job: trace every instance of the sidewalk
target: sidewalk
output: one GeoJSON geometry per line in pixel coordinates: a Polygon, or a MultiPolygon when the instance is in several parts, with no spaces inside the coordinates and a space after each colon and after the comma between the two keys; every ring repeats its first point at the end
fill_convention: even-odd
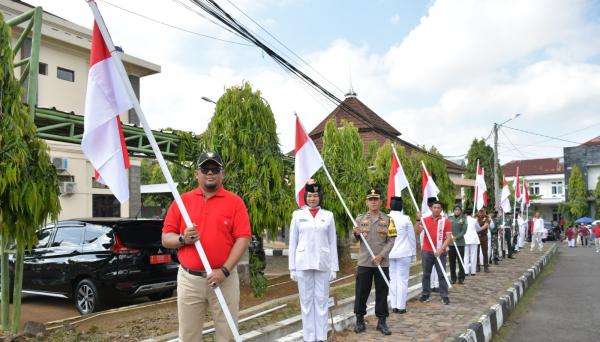
{"type": "Polygon", "coordinates": [[[367,331],[356,335],[350,328],[336,334],[336,338],[345,342],[360,341],[454,341],[456,337],[464,333],[469,324],[478,320],[484,313],[488,312],[491,306],[497,303],[499,297],[541,257],[553,244],[545,243],[544,252],[528,252],[529,245],[514,257],[516,259],[504,259],[499,265],[490,267],[490,273],[479,273],[474,277],[467,277],[464,285],[455,284],[450,291],[450,305],[446,306],[441,303],[439,296],[433,292],[431,301],[427,303],[421,303],[415,299],[408,302],[407,307],[408,313],[401,315],[391,313],[387,321],[392,332],[392,336],[385,336],[375,330],[377,319],[372,316],[367,317],[367,331]]]}

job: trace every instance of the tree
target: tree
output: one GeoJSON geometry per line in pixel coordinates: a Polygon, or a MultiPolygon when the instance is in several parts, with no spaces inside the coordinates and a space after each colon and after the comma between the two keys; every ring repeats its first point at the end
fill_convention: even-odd
{"type": "Polygon", "coordinates": [[[596,218],[599,219],[600,219],[600,176],[598,176],[598,180],[596,182],[596,190],[595,188],[594,193],[596,208],[596,218]]]}
{"type": "MultiPolygon", "coordinates": [[[[225,172],[224,184],[226,188],[242,197],[248,209],[253,234],[259,241],[266,232],[271,237],[275,236],[279,229],[289,223],[294,206],[293,185],[287,182],[284,164],[284,157],[280,149],[274,116],[270,107],[261,97],[260,91],[253,91],[250,84],[246,82],[239,86],[234,86],[226,90],[223,96],[217,101],[215,113],[203,135],[203,143],[207,149],[217,151],[223,159],[225,172]]],[[[262,296],[266,290],[266,279],[261,273],[263,266],[257,256],[252,253],[250,262],[251,284],[256,296],[262,296]]]]}
{"type": "MultiPolygon", "coordinates": [[[[341,127],[337,128],[334,120],[329,120],[325,127],[321,155],[334,181],[350,211],[354,217],[367,210],[365,203],[366,193],[369,187],[368,180],[368,171],[366,159],[364,155],[364,147],[357,128],[347,121],[343,121],[341,127]]],[[[351,231],[353,224],[343,207],[329,181],[323,171],[319,171],[315,177],[324,190],[323,201],[323,207],[331,211],[334,215],[338,240],[338,253],[340,269],[346,269],[351,265],[349,232],[351,231]]]]}
{"type": "MultiPolygon", "coordinates": [[[[474,139],[467,154],[467,165],[465,174],[465,178],[474,180],[476,175],[477,160],[479,160],[480,165],[484,170],[484,177],[487,188],[488,205],[488,209],[495,208],[496,199],[494,189],[494,178],[493,173],[494,167],[494,152],[492,147],[486,144],[485,139],[474,139]]],[[[465,201],[464,205],[467,207],[473,207],[474,199],[474,187],[467,187],[465,193],[465,201]]],[[[498,189],[502,189],[502,170],[499,166],[498,171],[498,181],[499,179],[498,189]]]]}
{"type": "Polygon", "coordinates": [[[575,219],[582,217],[586,215],[588,210],[586,194],[587,194],[585,183],[580,169],[577,165],[573,165],[568,182],[568,202],[572,216],[575,219]]]}
{"type": "Polygon", "coordinates": [[[36,232],[48,219],[57,220],[60,209],[57,174],[49,158],[47,145],[40,139],[36,137],[36,127],[25,106],[21,103],[22,91],[20,83],[14,78],[13,53],[10,45],[12,34],[0,13],[0,156],[0,265],[1,271],[2,329],[9,330],[9,268],[7,246],[14,244],[16,251],[14,264],[13,297],[13,313],[11,329],[14,334],[20,327],[21,307],[21,295],[24,253],[26,248],[30,248],[37,240],[36,232]]]}

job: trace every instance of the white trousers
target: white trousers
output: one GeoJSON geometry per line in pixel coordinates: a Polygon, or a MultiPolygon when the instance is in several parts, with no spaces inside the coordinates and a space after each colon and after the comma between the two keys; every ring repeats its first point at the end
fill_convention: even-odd
{"type": "Polygon", "coordinates": [[[390,282],[390,289],[388,297],[392,309],[405,309],[406,305],[408,290],[408,283],[411,257],[404,257],[400,258],[395,258],[389,259],[390,264],[389,268],[390,282]]]}
{"type": "Polygon", "coordinates": [[[477,255],[478,251],[478,244],[466,244],[465,247],[463,260],[466,268],[465,271],[466,274],[475,274],[476,272],[476,268],[478,259],[477,255]]]}
{"type": "Polygon", "coordinates": [[[575,245],[576,239],[574,238],[569,240],[568,238],[568,246],[571,247],[575,247],[575,245]]]}
{"type": "Polygon", "coordinates": [[[534,232],[532,238],[532,240],[530,249],[532,252],[537,244],[538,247],[540,252],[543,248],[542,236],[542,233],[540,232],[534,232]]]}
{"type": "Polygon", "coordinates": [[[329,295],[329,271],[305,270],[303,271],[297,271],[297,280],[299,291],[301,309],[303,332],[304,341],[327,340],[328,322],[327,323],[328,309],[327,307],[329,295]]]}
{"type": "Polygon", "coordinates": [[[524,246],[525,241],[526,227],[524,226],[520,226],[519,229],[519,234],[517,242],[517,246],[520,248],[523,248],[524,246]]]}

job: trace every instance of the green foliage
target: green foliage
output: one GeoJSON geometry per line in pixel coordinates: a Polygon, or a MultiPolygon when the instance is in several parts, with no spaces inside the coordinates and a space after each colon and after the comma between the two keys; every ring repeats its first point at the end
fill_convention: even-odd
{"type": "MultiPolygon", "coordinates": [[[[36,127],[22,102],[22,87],[13,74],[13,52],[10,45],[12,35],[10,28],[4,21],[0,13],[0,176],[0,238],[4,248],[9,242],[16,242],[17,252],[15,270],[14,317],[18,320],[20,313],[22,274],[22,258],[25,248],[30,248],[36,241],[36,230],[49,219],[57,220],[60,210],[57,175],[48,155],[48,148],[44,141],[36,137],[36,127]]],[[[7,329],[8,297],[7,287],[8,281],[8,269],[3,267],[2,272],[3,328],[7,329]]],[[[13,323],[12,330],[16,331],[20,325],[18,321],[13,323]]],[[[2,253],[2,259],[7,258],[6,254],[2,253]]],[[[3,259],[2,265],[6,266],[3,259]]]]}
{"type": "MultiPolygon", "coordinates": [[[[369,187],[367,170],[367,163],[364,153],[364,147],[357,128],[347,121],[343,121],[341,128],[337,128],[334,120],[327,121],[325,128],[321,153],[324,162],[343,198],[353,216],[366,211],[365,195],[369,187]]],[[[343,238],[347,237],[353,225],[324,172],[322,170],[317,173],[316,178],[323,188],[323,207],[334,214],[338,237],[343,238]]]]}
{"type": "Polygon", "coordinates": [[[248,208],[253,234],[261,236],[266,232],[273,238],[279,228],[289,222],[294,206],[293,186],[285,181],[284,157],[281,152],[276,131],[276,123],[270,107],[261,97],[259,91],[253,91],[248,82],[229,88],[217,102],[215,114],[203,136],[204,144],[208,149],[217,151],[223,157],[225,173],[224,184],[226,188],[241,196],[248,208]]]}
{"type": "Polygon", "coordinates": [[[422,175],[422,167],[420,161],[422,160],[425,164],[429,173],[433,178],[440,191],[438,195],[439,199],[443,204],[446,212],[450,213],[455,203],[456,189],[449,177],[445,161],[440,153],[433,146],[427,154],[421,152],[411,154],[412,168],[413,175],[418,173],[418,178],[414,176],[408,180],[417,179],[415,195],[417,198],[418,203],[421,203],[422,197],[421,183],[422,175]]]}
{"type": "MultiPolygon", "coordinates": [[[[465,174],[465,178],[474,180],[476,175],[477,161],[478,159],[481,167],[484,168],[484,177],[487,188],[488,204],[488,209],[494,209],[496,201],[494,189],[494,178],[493,174],[494,156],[494,152],[492,147],[486,144],[485,139],[474,139],[467,154],[467,165],[465,174]]],[[[469,187],[465,189],[465,200],[464,207],[473,207],[474,188],[469,187]]],[[[498,167],[498,189],[501,190],[502,186],[502,168],[498,167]]]]}
{"type": "Polygon", "coordinates": [[[586,196],[587,193],[585,183],[580,168],[576,165],[574,165],[571,171],[568,181],[568,203],[570,207],[570,211],[572,216],[576,219],[587,215],[588,209],[587,201],[586,196]]]}
{"type": "Polygon", "coordinates": [[[597,179],[597,182],[596,187],[594,193],[595,202],[596,214],[596,218],[600,218],[600,175],[597,179]]]}
{"type": "Polygon", "coordinates": [[[267,280],[263,273],[264,265],[263,261],[257,256],[251,253],[250,258],[250,285],[253,290],[255,297],[259,298],[263,297],[266,293],[267,287],[267,280]]]}

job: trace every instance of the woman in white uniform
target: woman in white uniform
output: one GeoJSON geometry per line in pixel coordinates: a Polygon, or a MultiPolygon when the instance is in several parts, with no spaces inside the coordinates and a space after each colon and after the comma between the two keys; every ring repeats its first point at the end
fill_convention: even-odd
{"type": "Polygon", "coordinates": [[[389,254],[390,267],[389,265],[390,283],[389,300],[392,308],[392,312],[402,314],[406,313],[406,303],[408,291],[408,284],[410,264],[416,261],[416,239],[413,225],[409,217],[402,212],[402,197],[391,197],[390,204],[390,228],[387,230],[390,237],[390,230],[395,229],[396,238],[393,246],[389,254]]]}
{"type": "Polygon", "coordinates": [[[466,268],[464,272],[468,275],[474,276],[476,272],[477,264],[477,260],[478,246],[480,243],[479,237],[477,233],[480,229],[477,219],[473,217],[470,213],[472,213],[472,209],[467,209],[467,230],[464,236],[465,244],[464,258],[463,259],[466,268]]]}
{"type": "Polygon", "coordinates": [[[333,214],[329,211],[320,208],[321,198],[320,186],[311,180],[305,187],[304,197],[306,206],[297,210],[293,214],[290,226],[289,257],[289,267],[291,279],[298,283],[302,317],[303,335],[305,341],[327,341],[328,322],[327,322],[329,290],[329,282],[334,279],[339,268],[338,263],[336,237],[336,231],[333,214]]]}

